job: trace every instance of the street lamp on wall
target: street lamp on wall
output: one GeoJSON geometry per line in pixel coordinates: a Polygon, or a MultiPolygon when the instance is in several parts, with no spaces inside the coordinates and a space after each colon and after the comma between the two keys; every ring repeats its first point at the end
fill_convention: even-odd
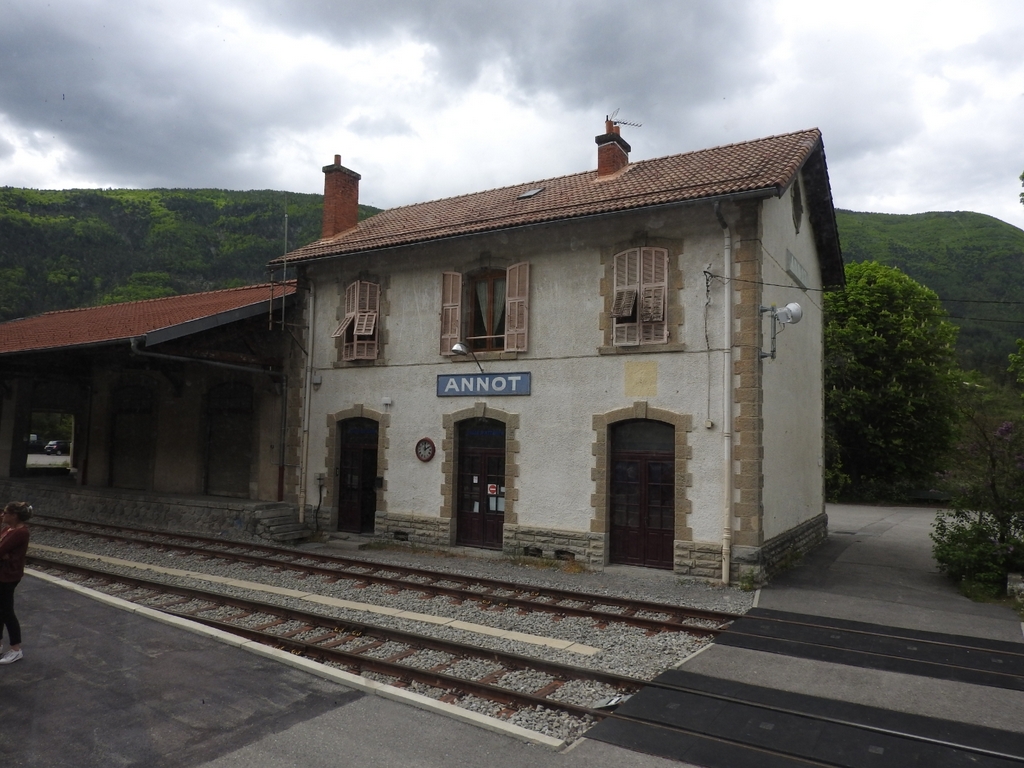
{"type": "Polygon", "coordinates": [[[451,352],[455,355],[462,356],[471,355],[474,361],[478,366],[481,373],[484,373],[483,369],[476,356],[474,351],[463,342],[458,342],[452,347],[451,352]]]}

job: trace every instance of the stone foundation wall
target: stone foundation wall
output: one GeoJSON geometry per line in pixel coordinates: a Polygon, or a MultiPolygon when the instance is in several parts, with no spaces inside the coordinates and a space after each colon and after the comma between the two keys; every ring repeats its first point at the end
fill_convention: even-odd
{"type": "MultiPolygon", "coordinates": [[[[820,545],[827,537],[828,516],[823,513],[757,547],[733,545],[730,563],[730,582],[735,583],[744,578],[752,578],[754,582],[763,582],[773,575],[784,570],[806,553],[820,545]]],[[[705,579],[721,580],[722,568],[722,543],[706,542],[674,541],[674,571],[681,575],[705,579]]]]}
{"type": "Polygon", "coordinates": [[[675,540],[674,545],[674,571],[681,575],[704,579],[721,580],[722,568],[722,547],[720,543],[683,541],[675,540]]]}
{"type": "Polygon", "coordinates": [[[205,497],[183,497],[152,494],[115,489],[98,489],[0,478],[0,497],[3,501],[24,500],[32,504],[36,514],[56,516],[165,530],[175,530],[209,534],[237,532],[269,538],[270,526],[284,514],[295,517],[294,506],[275,503],[205,497]]]}
{"type": "Polygon", "coordinates": [[[817,516],[808,520],[770,540],[761,547],[761,556],[762,564],[768,577],[788,568],[798,559],[824,542],[828,535],[828,516],[823,512],[817,516]]]}
{"type": "Polygon", "coordinates": [[[452,522],[450,518],[433,517],[390,513],[379,509],[375,517],[375,537],[391,541],[407,542],[425,546],[446,548],[452,545],[452,522]]]}
{"type": "Polygon", "coordinates": [[[542,557],[554,559],[575,559],[597,568],[605,566],[606,534],[600,533],[532,528],[506,524],[503,529],[503,550],[506,554],[542,557]]]}

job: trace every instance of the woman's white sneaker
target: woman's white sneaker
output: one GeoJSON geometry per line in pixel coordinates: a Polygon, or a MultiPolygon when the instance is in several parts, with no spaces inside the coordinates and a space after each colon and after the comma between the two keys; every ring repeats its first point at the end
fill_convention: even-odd
{"type": "Polygon", "coordinates": [[[0,664],[10,664],[23,658],[23,654],[21,650],[9,650],[0,657],[0,664]]]}

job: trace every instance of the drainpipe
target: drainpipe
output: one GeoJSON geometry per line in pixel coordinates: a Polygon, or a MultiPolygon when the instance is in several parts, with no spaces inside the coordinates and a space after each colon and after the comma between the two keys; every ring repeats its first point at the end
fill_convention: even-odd
{"type": "Polygon", "coordinates": [[[723,474],[724,496],[722,545],[722,583],[727,586],[730,582],[734,495],[733,482],[734,478],[733,457],[733,372],[732,357],[733,335],[733,288],[731,284],[733,264],[731,232],[717,202],[714,206],[715,214],[723,230],[724,244],[723,248],[724,308],[724,323],[722,428],[723,434],[723,474]]]}
{"type": "Polygon", "coordinates": [[[302,431],[300,451],[298,506],[299,523],[305,523],[306,489],[308,461],[309,439],[310,400],[312,388],[315,318],[315,290],[314,285],[311,280],[309,286],[308,317],[307,326],[309,330],[307,341],[304,398],[302,417],[302,431]]]}

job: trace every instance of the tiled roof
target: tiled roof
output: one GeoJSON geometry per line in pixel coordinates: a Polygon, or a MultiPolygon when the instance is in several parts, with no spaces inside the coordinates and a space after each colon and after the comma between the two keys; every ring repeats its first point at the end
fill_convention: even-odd
{"type": "MultiPolygon", "coordinates": [[[[271,284],[263,284],[238,288],[80,309],[56,311],[0,324],[0,354],[5,354],[108,343],[126,340],[199,320],[209,320],[245,309],[267,304],[271,296],[271,284]]],[[[295,285],[274,285],[275,298],[295,293],[295,285]]]]}
{"type": "MultiPolygon", "coordinates": [[[[283,257],[291,262],[427,241],[454,236],[656,205],[760,191],[778,193],[787,187],[806,160],[822,148],[821,131],[813,129],[698,151],[631,163],[622,172],[599,179],[596,170],[382,211],[334,237],[318,240],[283,257]],[[521,200],[520,194],[542,187],[542,192],[521,200]]],[[[280,264],[281,257],[270,263],[280,264]]]]}

